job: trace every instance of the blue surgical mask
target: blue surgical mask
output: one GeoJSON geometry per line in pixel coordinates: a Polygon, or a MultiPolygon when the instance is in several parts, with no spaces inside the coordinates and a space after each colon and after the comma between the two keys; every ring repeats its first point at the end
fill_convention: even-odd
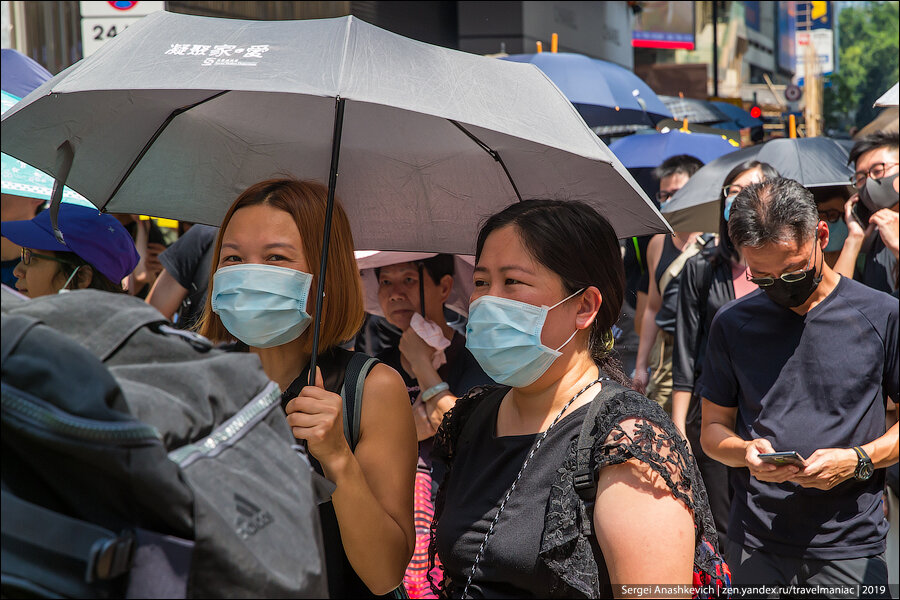
{"type": "Polygon", "coordinates": [[[467,335],[466,346],[484,370],[495,382],[513,387],[528,386],[544,374],[551,365],[561,354],[560,350],[576,335],[577,329],[556,351],[541,343],[541,333],[548,312],[583,291],[579,290],[551,307],[533,305],[509,299],[492,296],[483,296],[475,300],[471,305],[466,331],[467,335]]]}
{"type": "Polygon", "coordinates": [[[723,215],[726,222],[729,220],[731,207],[737,195],[733,195],[725,198],[725,206],[723,215]]]}
{"type": "Polygon", "coordinates": [[[823,251],[827,252],[841,251],[848,234],[848,228],[845,221],[841,218],[834,223],[828,223],[829,237],[829,241],[823,251]]]}
{"type": "Polygon", "coordinates": [[[312,319],[305,310],[312,280],[311,274],[288,268],[257,264],[239,264],[220,268],[214,273],[211,301],[212,309],[221,319],[224,326],[233,336],[250,346],[260,348],[275,347],[295,340],[306,330],[312,319]]]}

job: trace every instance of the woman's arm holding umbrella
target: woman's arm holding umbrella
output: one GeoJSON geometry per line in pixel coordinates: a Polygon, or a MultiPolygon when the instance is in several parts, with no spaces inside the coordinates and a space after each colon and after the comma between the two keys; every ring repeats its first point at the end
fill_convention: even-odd
{"type": "Polygon", "coordinates": [[[321,373],[317,368],[316,386],[307,386],[287,405],[288,421],[296,438],[307,440],[310,453],[321,463],[325,476],[337,485],[332,499],[345,552],[355,572],[375,595],[387,594],[400,584],[414,549],[413,494],[417,455],[416,435],[405,384],[397,372],[379,363],[367,376],[363,393],[359,443],[352,453],[344,437],[340,396],[324,389],[321,373]]]}

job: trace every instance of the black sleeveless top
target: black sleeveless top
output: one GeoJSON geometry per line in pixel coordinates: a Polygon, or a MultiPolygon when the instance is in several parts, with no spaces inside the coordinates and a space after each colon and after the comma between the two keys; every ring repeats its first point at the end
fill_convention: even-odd
{"type": "MultiPolygon", "coordinates": [[[[494,529],[469,590],[470,596],[500,598],[613,597],[608,572],[595,535],[588,535],[586,521],[593,518],[592,511],[574,490],[575,450],[581,426],[588,409],[585,404],[559,421],[533,456],[494,529]]],[[[498,408],[509,387],[493,386],[470,391],[447,413],[435,437],[434,459],[445,461],[449,469],[436,499],[430,554],[431,561],[438,553],[445,569],[443,582],[433,582],[442,597],[460,597],[479,547],[500,503],[537,435],[495,437],[498,408]]],[[[592,432],[595,440],[591,465],[597,470],[637,458],[664,479],[674,496],[684,502],[693,513],[696,546],[693,569],[717,579],[715,559],[705,551],[705,543],[717,550],[718,542],[705,488],[687,444],[661,406],[634,391],[624,389],[602,404],[592,432]]]]}
{"type": "MultiPolygon", "coordinates": [[[[337,518],[332,502],[328,501],[319,506],[328,582],[329,598],[377,598],[367,587],[355,572],[349,561],[343,548],[337,518]]],[[[340,394],[348,363],[354,353],[339,347],[335,347],[317,356],[317,364],[322,372],[325,388],[329,391],[340,394]]],[[[308,365],[282,395],[281,403],[283,411],[289,401],[294,398],[307,383],[309,375],[308,365]]],[[[317,473],[324,475],[321,465],[312,455],[308,455],[311,463],[317,473]]],[[[356,400],[361,403],[361,398],[356,400]]]]}
{"type": "MultiPolygon", "coordinates": [[[[663,247],[657,268],[655,272],[655,279],[658,287],[665,272],[674,260],[681,254],[681,250],[676,247],[674,243],[671,235],[664,234],[664,238],[663,247]]],[[[660,294],[664,291],[660,289],[660,294]]]]}

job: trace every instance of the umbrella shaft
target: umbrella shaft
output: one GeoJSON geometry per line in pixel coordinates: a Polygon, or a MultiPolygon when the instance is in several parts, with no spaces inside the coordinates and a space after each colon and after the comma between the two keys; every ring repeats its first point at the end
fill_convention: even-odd
{"type": "Polygon", "coordinates": [[[322,251],[317,287],[312,350],[310,361],[309,384],[315,386],[316,372],[316,361],[318,351],[325,283],[335,192],[339,161],[344,110],[344,99],[337,96],[336,101],[331,164],[329,176],[322,251]]]}

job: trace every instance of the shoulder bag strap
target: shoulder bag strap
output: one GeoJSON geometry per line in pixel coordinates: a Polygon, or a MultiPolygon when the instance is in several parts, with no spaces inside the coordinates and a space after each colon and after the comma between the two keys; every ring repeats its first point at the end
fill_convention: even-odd
{"type": "Polygon", "coordinates": [[[341,391],[341,395],[343,402],[343,424],[345,437],[352,451],[354,451],[359,440],[363,391],[366,377],[371,370],[379,360],[359,352],[353,354],[347,366],[341,391]]]}

